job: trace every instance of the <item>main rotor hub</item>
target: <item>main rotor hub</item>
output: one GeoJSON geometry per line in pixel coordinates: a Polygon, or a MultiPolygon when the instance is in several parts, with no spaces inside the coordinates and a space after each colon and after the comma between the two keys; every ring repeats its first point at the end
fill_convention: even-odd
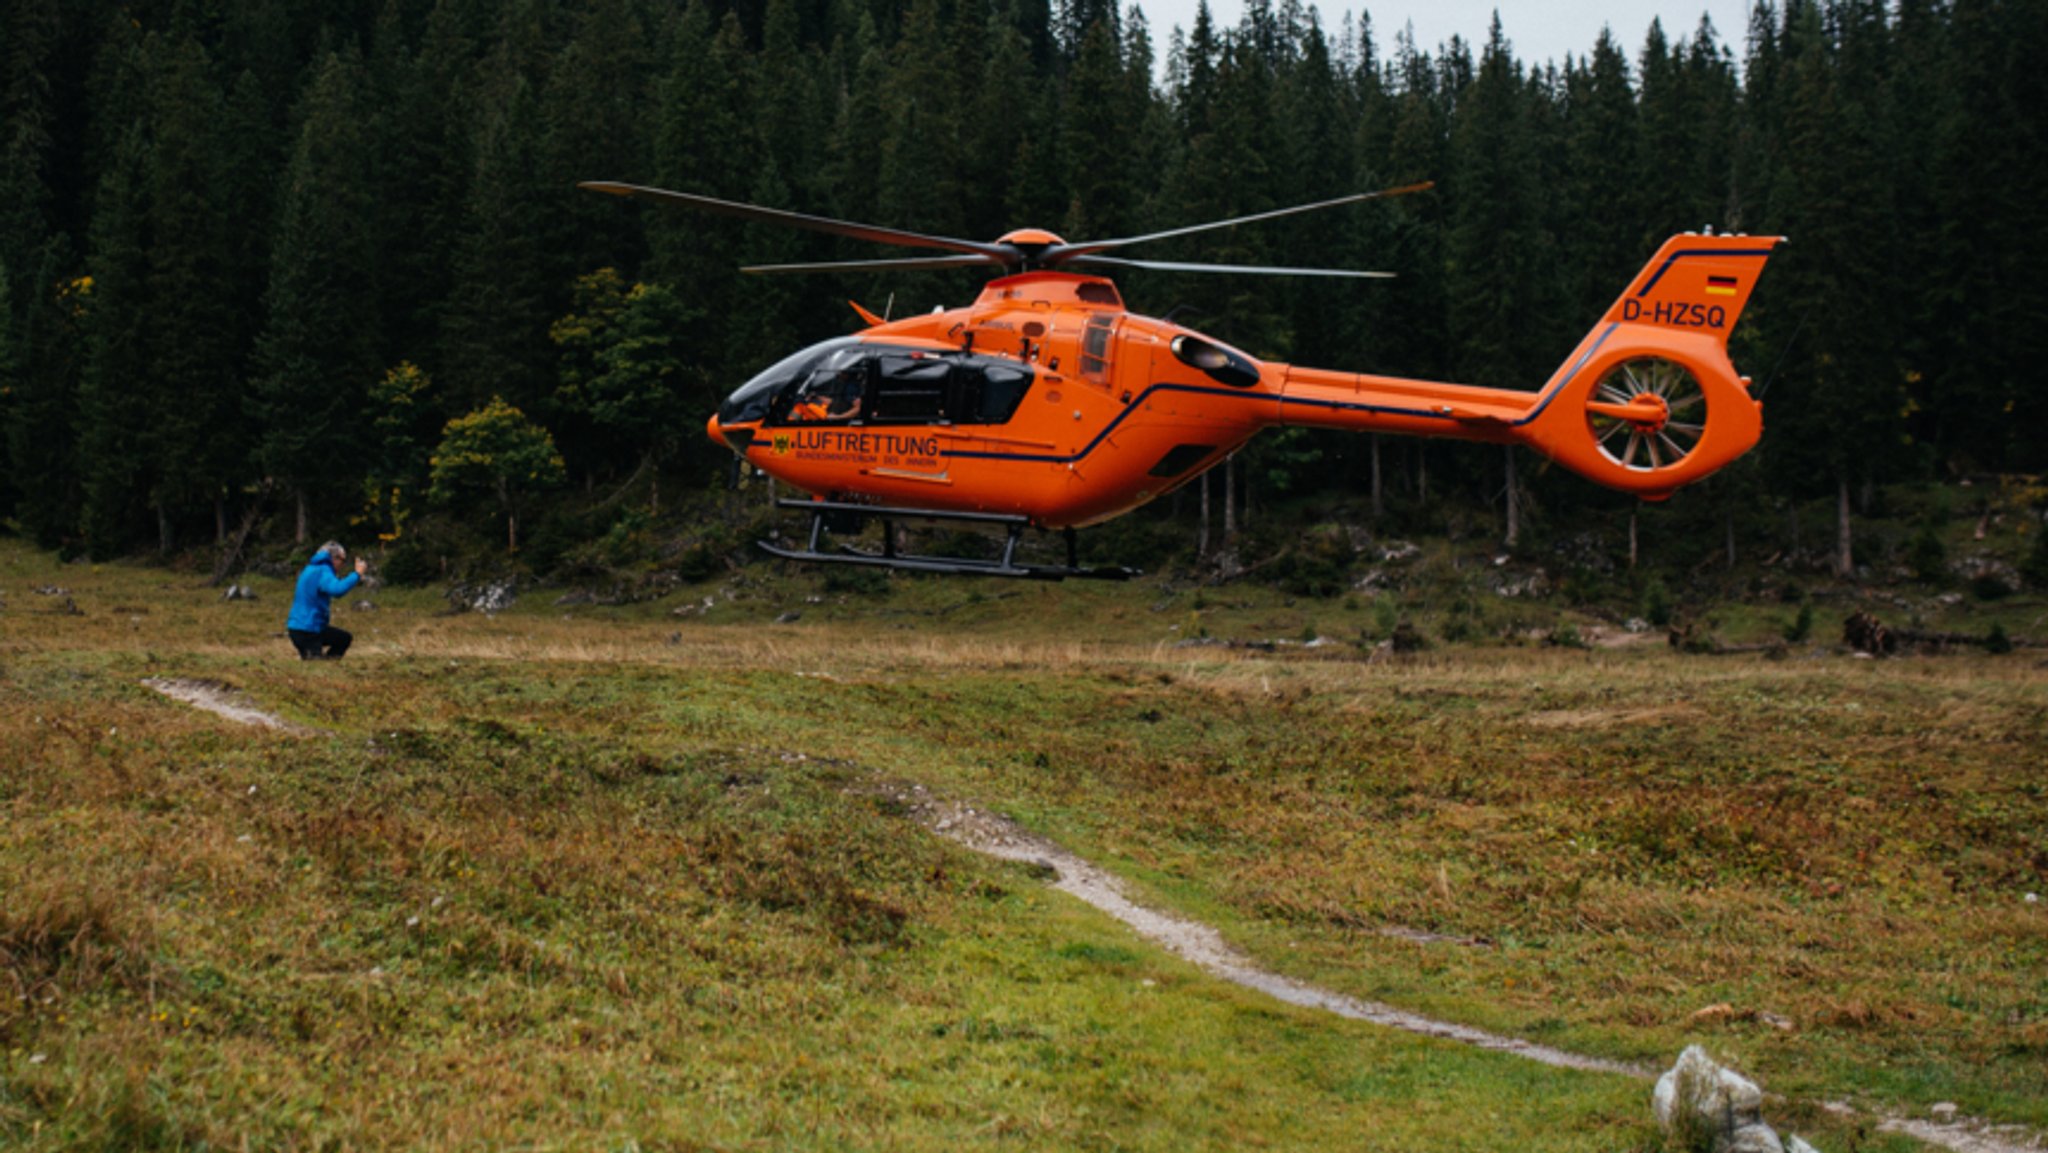
{"type": "Polygon", "coordinates": [[[1066,245],[1064,239],[1048,231],[1040,229],[1023,228],[1014,230],[998,238],[997,243],[1006,244],[1029,250],[1066,245]]]}

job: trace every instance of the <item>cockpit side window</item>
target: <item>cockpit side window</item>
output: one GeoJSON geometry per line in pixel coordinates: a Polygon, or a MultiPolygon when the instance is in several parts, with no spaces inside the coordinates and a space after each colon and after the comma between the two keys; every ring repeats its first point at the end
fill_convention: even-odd
{"type": "Polygon", "coordinates": [[[1097,383],[1103,382],[1106,377],[1112,344],[1111,336],[1115,318],[1108,315],[1098,314],[1089,318],[1084,331],[1082,347],[1081,372],[1084,378],[1097,383]]]}
{"type": "Polygon", "coordinates": [[[785,418],[790,423],[851,423],[862,416],[871,373],[872,358],[868,350],[850,348],[831,353],[816,364],[793,394],[785,418]]]}

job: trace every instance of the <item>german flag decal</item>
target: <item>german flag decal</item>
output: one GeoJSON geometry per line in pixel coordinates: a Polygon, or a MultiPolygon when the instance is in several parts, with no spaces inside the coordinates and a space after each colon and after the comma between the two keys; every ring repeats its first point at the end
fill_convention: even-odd
{"type": "Polygon", "coordinates": [[[1728,276],[1709,276],[1705,290],[1706,294],[1721,296],[1735,296],[1737,291],[1737,278],[1728,276]]]}

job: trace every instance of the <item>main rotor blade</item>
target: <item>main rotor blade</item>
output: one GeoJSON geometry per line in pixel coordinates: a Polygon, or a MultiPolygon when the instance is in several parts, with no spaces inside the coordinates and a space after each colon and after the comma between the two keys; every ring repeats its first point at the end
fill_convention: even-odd
{"type": "Polygon", "coordinates": [[[930,248],[978,254],[1007,264],[1013,257],[1001,246],[844,221],[657,188],[607,181],[580,182],[578,187],[617,196],[653,201],[756,222],[777,224],[864,241],[910,247],[930,248]]]}
{"type": "Polygon", "coordinates": [[[1116,248],[1224,228],[1375,199],[1404,195],[1433,188],[1434,182],[1430,181],[1348,196],[1138,236],[1110,240],[1082,242],[1055,247],[1037,258],[1040,263],[1049,265],[1116,248]]]}
{"type": "Polygon", "coordinates": [[[975,267],[1000,266],[1005,262],[979,253],[966,255],[897,259],[842,261],[751,266],[743,266],[740,271],[750,273],[769,273],[833,271],[908,271],[975,267]]]}
{"type": "Polygon", "coordinates": [[[1067,263],[1089,266],[1112,266],[1174,272],[1231,273],[1260,275],[1332,277],[1370,279],[1392,279],[1396,274],[1390,272],[1307,268],[1145,261],[1092,255],[1079,255],[1071,258],[1067,263]]]}

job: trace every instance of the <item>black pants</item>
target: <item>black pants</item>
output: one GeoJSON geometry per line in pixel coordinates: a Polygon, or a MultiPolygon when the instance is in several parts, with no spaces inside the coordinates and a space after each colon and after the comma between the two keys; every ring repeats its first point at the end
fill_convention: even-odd
{"type": "Polygon", "coordinates": [[[317,633],[301,630],[288,630],[288,634],[302,660],[338,659],[345,655],[352,641],[352,634],[330,625],[317,633]]]}

